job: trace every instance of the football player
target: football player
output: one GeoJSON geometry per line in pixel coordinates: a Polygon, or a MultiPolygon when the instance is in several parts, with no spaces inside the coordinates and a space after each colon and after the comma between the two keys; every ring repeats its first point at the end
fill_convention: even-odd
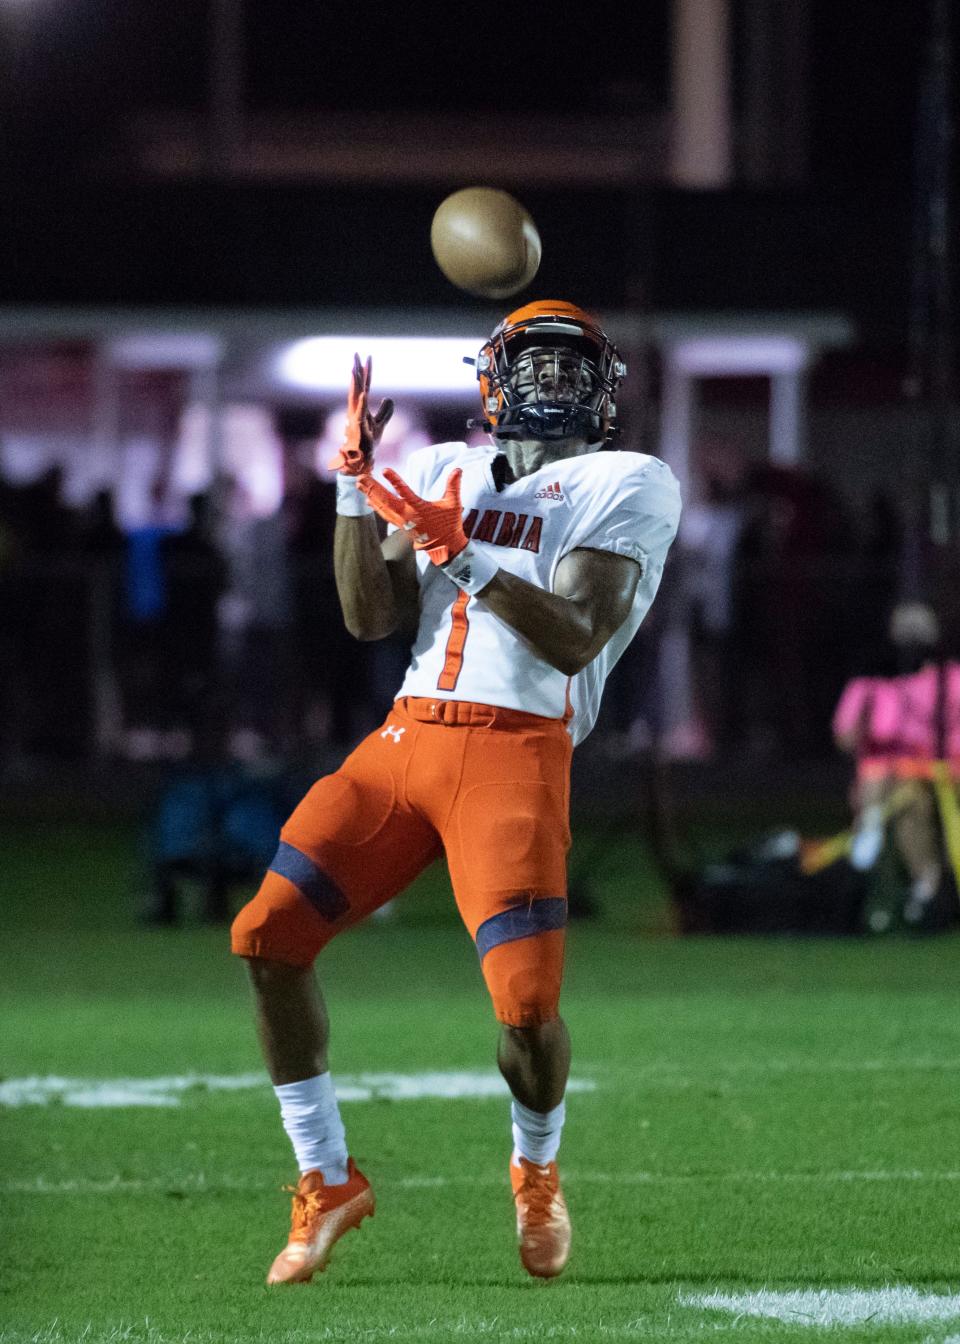
{"type": "Polygon", "coordinates": [[[663,461],[632,451],[603,451],[616,430],[616,391],[627,370],[596,317],[567,302],[543,301],[520,307],[499,324],[476,358],[483,419],[494,449],[452,441],[415,451],[400,474],[373,475],[376,447],[393,405],[369,409],[371,366],[355,357],[345,443],[337,457],[336,583],[347,627],[361,641],[385,637],[414,612],[416,630],[409,667],[388,718],[332,774],[316,783],[283,826],[277,853],[258,893],[233,923],[233,950],[250,963],[263,1049],[301,1174],[294,1193],[291,1237],[269,1270],[268,1283],[304,1281],[325,1267],[334,1241],[375,1209],[371,1186],[349,1157],[327,1061],[328,1019],[311,967],[321,947],[401,892],[437,855],[445,854],[460,915],[474,940],[500,1029],[497,1062],[510,1090],[513,1148],[509,1163],[522,1265],[533,1276],[560,1274],[570,1253],[571,1227],[556,1168],[570,1054],[568,1031],[558,1011],[564,950],[570,756],[596,720],[603,683],[652,604],[681,511],[677,482],[663,461]],[[377,514],[389,525],[381,543],[377,514]]]}

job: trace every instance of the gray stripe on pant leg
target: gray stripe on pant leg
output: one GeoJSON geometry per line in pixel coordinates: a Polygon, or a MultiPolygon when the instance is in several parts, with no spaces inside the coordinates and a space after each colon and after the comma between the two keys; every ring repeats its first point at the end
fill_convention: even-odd
{"type": "Polygon", "coordinates": [[[481,961],[492,948],[504,943],[565,927],[567,922],[567,902],[565,898],[555,897],[536,898],[527,904],[511,908],[490,918],[480,925],[475,936],[476,945],[481,961]]]}
{"type": "Polygon", "coordinates": [[[291,882],[315,908],[322,917],[332,922],[347,912],[350,904],[343,892],[308,856],[288,843],[281,841],[269,869],[291,882]]]}

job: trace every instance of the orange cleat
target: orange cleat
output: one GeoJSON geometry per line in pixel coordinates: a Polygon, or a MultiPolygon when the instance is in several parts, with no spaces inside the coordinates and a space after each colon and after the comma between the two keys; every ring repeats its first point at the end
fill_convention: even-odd
{"type": "Polygon", "coordinates": [[[511,1160],[510,1173],[517,1214],[517,1229],[521,1262],[530,1275],[547,1278],[560,1274],[569,1258],[572,1231],[569,1215],[561,1189],[556,1161],[540,1166],[521,1157],[518,1165],[511,1160]]]}
{"type": "Polygon", "coordinates": [[[325,1269],[334,1244],[348,1230],[359,1227],[363,1217],[374,1215],[375,1199],[369,1183],[349,1158],[347,1183],[327,1187],[319,1170],[303,1173],[296,1187],[284,1187],[293,1193],[291,1228],[288,1244],[275,1259],[266,1280],[268,1285],[309,1282],[314,1273],[325,1269]]]}

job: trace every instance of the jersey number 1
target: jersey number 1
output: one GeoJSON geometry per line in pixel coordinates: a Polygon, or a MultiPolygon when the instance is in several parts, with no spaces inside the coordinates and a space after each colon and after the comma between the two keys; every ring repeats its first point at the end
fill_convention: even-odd
{"type": "Polygon", "coordinates": [[[444,664],[437,685],[438,689],[448,691],[454,690],[462,668],[464,648],[469,629],[469,624],[466,611],[471,596],[461,589],[453,605],[451,615],[451,629],[446,646],[444,664]]]}

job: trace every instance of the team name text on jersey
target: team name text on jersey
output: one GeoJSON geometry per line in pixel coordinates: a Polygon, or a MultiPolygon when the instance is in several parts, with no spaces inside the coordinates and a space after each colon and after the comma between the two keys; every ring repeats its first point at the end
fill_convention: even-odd
{"type": "Polygon", "coordinates": [[[465,517],[463,525],[466,536],[474,542],[486,542],[501,546],[522,549],[539,553],[544,519],[540,516],[486,508],[482,513],[477,509],[471,509],[465,517]]]}

